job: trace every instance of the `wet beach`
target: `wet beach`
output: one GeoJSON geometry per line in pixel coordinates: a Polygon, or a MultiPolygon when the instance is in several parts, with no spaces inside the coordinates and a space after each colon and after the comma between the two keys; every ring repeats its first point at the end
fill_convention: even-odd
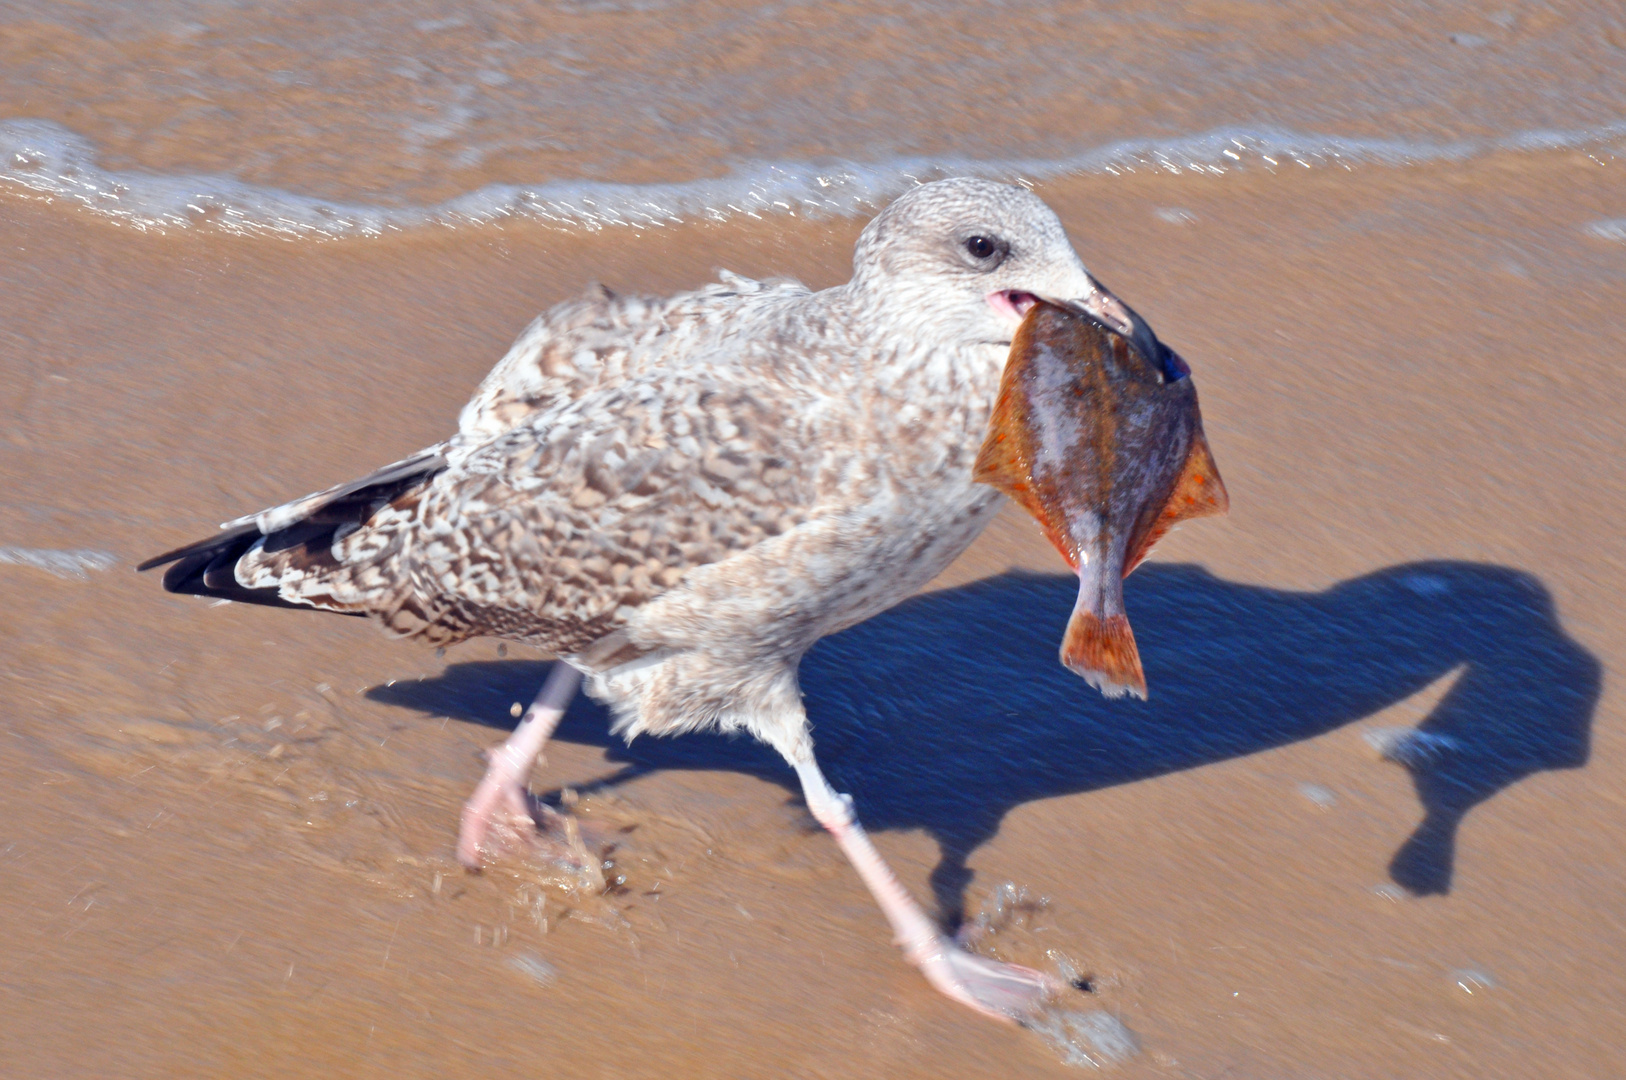
{"type": "MultiPolygon", "coordinates": [[[[1060,214],[1088,266],[1191,362],[1232,513],[1173,533],[1126,586],[1152,699],[1106,702],[1054,660],[1075,584],[1031,521],[1010,509],[929,591],[817,647],[802,674],[821,757],[911,891],[984,932],[979,950],[1079,976],[1073,1008],[1115,1016],[1138,1047],[1109,1068],[1122,1077],[1608,1077],[1618,1072],[1625,995],[1626,753],[1614,673],[1626,659],[1621,484],[1626,281],[1621,86],[1596,67],[1626,46],[1601,10],[1487,12],[1460,26],[1391,19],[1426,37],[1409,89],[1350,58],[1359,35],[1319,8],[1245,43],[1249,16],[1215,5],[1204,28],[1152,8],[1076,63],[1120,91],[1111,117],[1063,102],[1041,56],[1013,63],[1003,94],[1051,101],[1049,119],[999,127],[973,111],[865,104],[860,89],[933,86],[934,71],[867,55],[799,86],[849,125],[788,108],[781,59],[797,36],[723,6],[685,11],[731,39],[742,100],[778,103],[698,132],[720,83],[683,97],[666,157],[636,152],[647,133],[606,106],[597,136],[498,101],[412,157],[367,34],[441,35],[414,108],[445,116],[464,84],[517,95],[532,69],[467,57],[484,44],[663,26],[661,9],[522,8],[535,22],[394,6],[357,43],[272,25],[252,52],[232,9],[175,3],[160,34],[4,14],[3,123],[9,157],[0,176],[0,596],[0,777],[0,1060],[16,1075],[1076,1076],[1055,1039],[971,1018],[900,963],[880,915],[771,750],[709,735],[621,744],[598,708],[578,700],[535,786],[570,809],[603,866],[603,894],[542,861],[513,859],[472,877],[452,857],[458,810],[547,658],[478,641],[436,655],[353,620],[171,597],[133,565],[224,520],[374,469],[445,435],[474,385],[532,316],[593,282],[649,294],[701,285],[717,270],[840,283],[859,228],[911,169],[963,158],[1025,178],[1060,214]],[[1208,95],[1181,96],[1132,63],[1211,61],[1208,95]],[[132,72],[208,67],[216,81],[147,86],[132,72]],[[1227,63],[1278,73],[1265,103],[1227,63]],[[89,92],[97,79],[126,87],[127,116],[89,92]],[[1497,95],[1535,70],[1550,84],[1513,102],[1497,95]],[[89,148],[82,171],[63,171],[65,131],[89,148]],[[566,147],[495,150],[525,131],[566,147]],[[306,41],[306,81],[276,77],[306,41]],[[567,182],[543,199],[504,189],[567,182]]],[[[582,71],[624,62],[616,101],[654,94],[675,52],[592,52],[576,41],[582,71]]],[[[957,10],[931,32],[964,55],[975,15],[957,10]]],[[[985,53],[1009,55],[1024,14],[985,53]]]]}

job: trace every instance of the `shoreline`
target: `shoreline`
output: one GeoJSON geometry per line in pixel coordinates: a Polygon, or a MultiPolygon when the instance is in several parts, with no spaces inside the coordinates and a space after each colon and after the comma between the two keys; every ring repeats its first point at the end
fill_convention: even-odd
{"type": "MultiPolygon", "coordinates": [[[[1096,701],[1053,671],[1066,569],[1026,520],[1008,511],[924,596],[809,661],[809,707],[832,780],[850,787],[906,885],[922,897],[960,892],[971,915],[1008,880],[1050,903],[994,937],[1013,956],[1061,951],[1099,984],[1083,1005],[1117,1014],[1142,1043],[1124,1077],[1340,1071],[1346,1077],[1608,1075],[1626,987],[1617,920],[1626,755],[1614,672],[1625,658],[1623,497],[1606,483],[1626,409],[1616,370],[1626,327],[1626,247],[1585,230],[1624,213],[1616,166],[1564,153],[1336,174],[1066,179],[1039,188],[1068,224],[1088,265],[1190,361],[1233,513],[1174,533],[1128,587],[1154,697],[1143,711],[1096,701]],[[1373,749],[1368,735],[1421,722],[1468,743],[1486,784],[1449,833],[1446,892],[1409,893],[1393,868],[1439,794],[1373,749]],[[830,671],[849,648],[870,657],[872,682],[846,688],[830,671]],[[1604,680],[1584,701],[1588,657],[1604,680]]],[[[533,226],[327,244],[147,235],[6,198],[1,207],[0,318],[0,406],[17,419],[0,443],[0,546],[107,551],[119,564],[79,580],[7,563],[5,794],[0,988],[10,993],[0,1050],[29,1074],[577,1074],[599,1065],[625,1076],[850,1075],[1074,1074],[1037,1035],[970,1021],[899,962],[857,879],[752,747],[719,739],[609,742],[592,710],[577,708],[537,780],[538,791],[633,773],[582,803],[635,889],[626,897],[573,901],[535,865],[464,876],[450,858],[458,810],[537,663],[471,642],[439,659],[349,620],[187,602],[129,566],[220,521],[360,473],[438,439],[480,378],[534,314],[588,284],[655,293],[700,285],[715,267],[826,286],[844,279],[861,220],[737,220],[654,233],[561,234],[533,226]]]]}

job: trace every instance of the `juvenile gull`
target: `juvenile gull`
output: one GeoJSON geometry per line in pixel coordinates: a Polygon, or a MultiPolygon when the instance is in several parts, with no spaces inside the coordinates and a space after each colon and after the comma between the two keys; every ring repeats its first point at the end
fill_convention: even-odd
{"type": "Polygon", "coordinates": [[[547,740],[579,686],[612,709],[618,733],[664,735],[699,729],[744,730],[775,747],[797,771],[810,812],[831,832],[881,906],[909,960],[943,993],[993,1017],[1022,1018],[1053,988],[1044,975],[963,952],[914,902],[865,835],[848,797],[833,791],[818,768],[796,678],[800,659],[819,638],[871,617],[913,594],[963,551],[1000,509],[1004,496],[971,478],[1015,329],[1037,298],[1087,311],[1102,323],[1134,332],[1121,304],[1088,274],[1054,213],[1028,190],[969,178],[921,185],[891,204],[862,231],[849,283],[816,293],[792,281],[758,282],[723,273],[721,283],[661,301],[597,294],[552,309],[524,332],[462,412],[455,436],[370,476],[227,524],[219,535],[148,561],[141,569],[173,562],[163,581],[169,591],[369,616],[391,633],[440,646],[484,635],[531,644],[561,659],[464,809],[457,855],[471,869],[498,832],[535,829],[525,786],[547,740]]]}

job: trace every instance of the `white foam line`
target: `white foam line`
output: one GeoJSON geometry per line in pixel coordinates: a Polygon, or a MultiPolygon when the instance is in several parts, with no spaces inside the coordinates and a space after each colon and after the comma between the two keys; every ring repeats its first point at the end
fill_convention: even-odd
{"type": "Polygon", "coordinates": [[[1531,152],[1602,147],[1626,139],[1626,123],[1570,131],[1538,131],[1444,143],[1348,138],[1271,130],[1221,129],[1183,138],[1125,140],[1065,158],[995,161],[918,157],[867,164],[755,163],[719,178],[652,184],[629,184],[595,181],[556,181],[533,185],[493,184],[429,207],[394,208],[321,199],[254,185],[223,175],[171,176],[100,168],[92,143],[48,120],[0,121],[0,188],[31,198],[77,204],[115,222],[143,230],[201,229],[290,239],[371,236],[432,226],[469,227],[523,218],[569,229],[656,228],[699,220],[724,221],[740,215],[853,215],[868,212],[915,183],[949,175],[977,175],[995,179],[1041,181],[1067,176],[1152,172],[1218,174],[1241,168],[1395,166],[1467,159],[1498,151],[1531,152]]]}

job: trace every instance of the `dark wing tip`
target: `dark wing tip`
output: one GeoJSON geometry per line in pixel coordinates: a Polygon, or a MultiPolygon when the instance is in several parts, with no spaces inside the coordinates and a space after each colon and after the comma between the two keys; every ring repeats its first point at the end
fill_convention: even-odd
{"type": "MultiPolygon", "coordinates": [[[[225,531],[218,536],[159,556],[143,564],[143,569],[173,562],[162,578],[163,589],[170,593],[201,596],[257,605],[303,610],[321,609],[315,605],[296,603],[283,599],[276,587],[248,588],[238,583],[235,576],[236,563],[262,536],[253,524],[225,531]]],[[[364,616],[364,611],[335,611],[340,614],[364,616]]]]}
{"type": "Polygon", "coordinates": [[[239,543],[243,537],[260,535],[257,526],[249,523],[222,532],[206,539],[188,544],[148,559],[136,566],[136,572],[144,572],[192,556],[207,554],[212,556],[239,543]]]}
{"type": "Polygon", "coordinates": [[[135,572],[144,572],[173,562],[186,556],[196,545],[187,545],[148,559],[135,567],[135,572]]]}
{"type": "Polygon", "coordinates": [[[364,617],[367,612],[342,610],[313,602],[292,602],[283,598],[277,586],[250,588],[239,583],[235,577],[236,563],[263,537],[270,552],[301,545],[309,551],[330,547],[337,527],[364,522],[382,505],[420,487],[449,464],[439,449],[425,451],[380,470],[360,480],[288,504],[281,510],[293,512],[291,521],[265,535],[255,520],[226,529],[211,537],[145,560],[136,569],[140,572],[173,563],[161,579],[167,592],[212,597],[238,602],[306,610],[317,609],[364,617]]]}

